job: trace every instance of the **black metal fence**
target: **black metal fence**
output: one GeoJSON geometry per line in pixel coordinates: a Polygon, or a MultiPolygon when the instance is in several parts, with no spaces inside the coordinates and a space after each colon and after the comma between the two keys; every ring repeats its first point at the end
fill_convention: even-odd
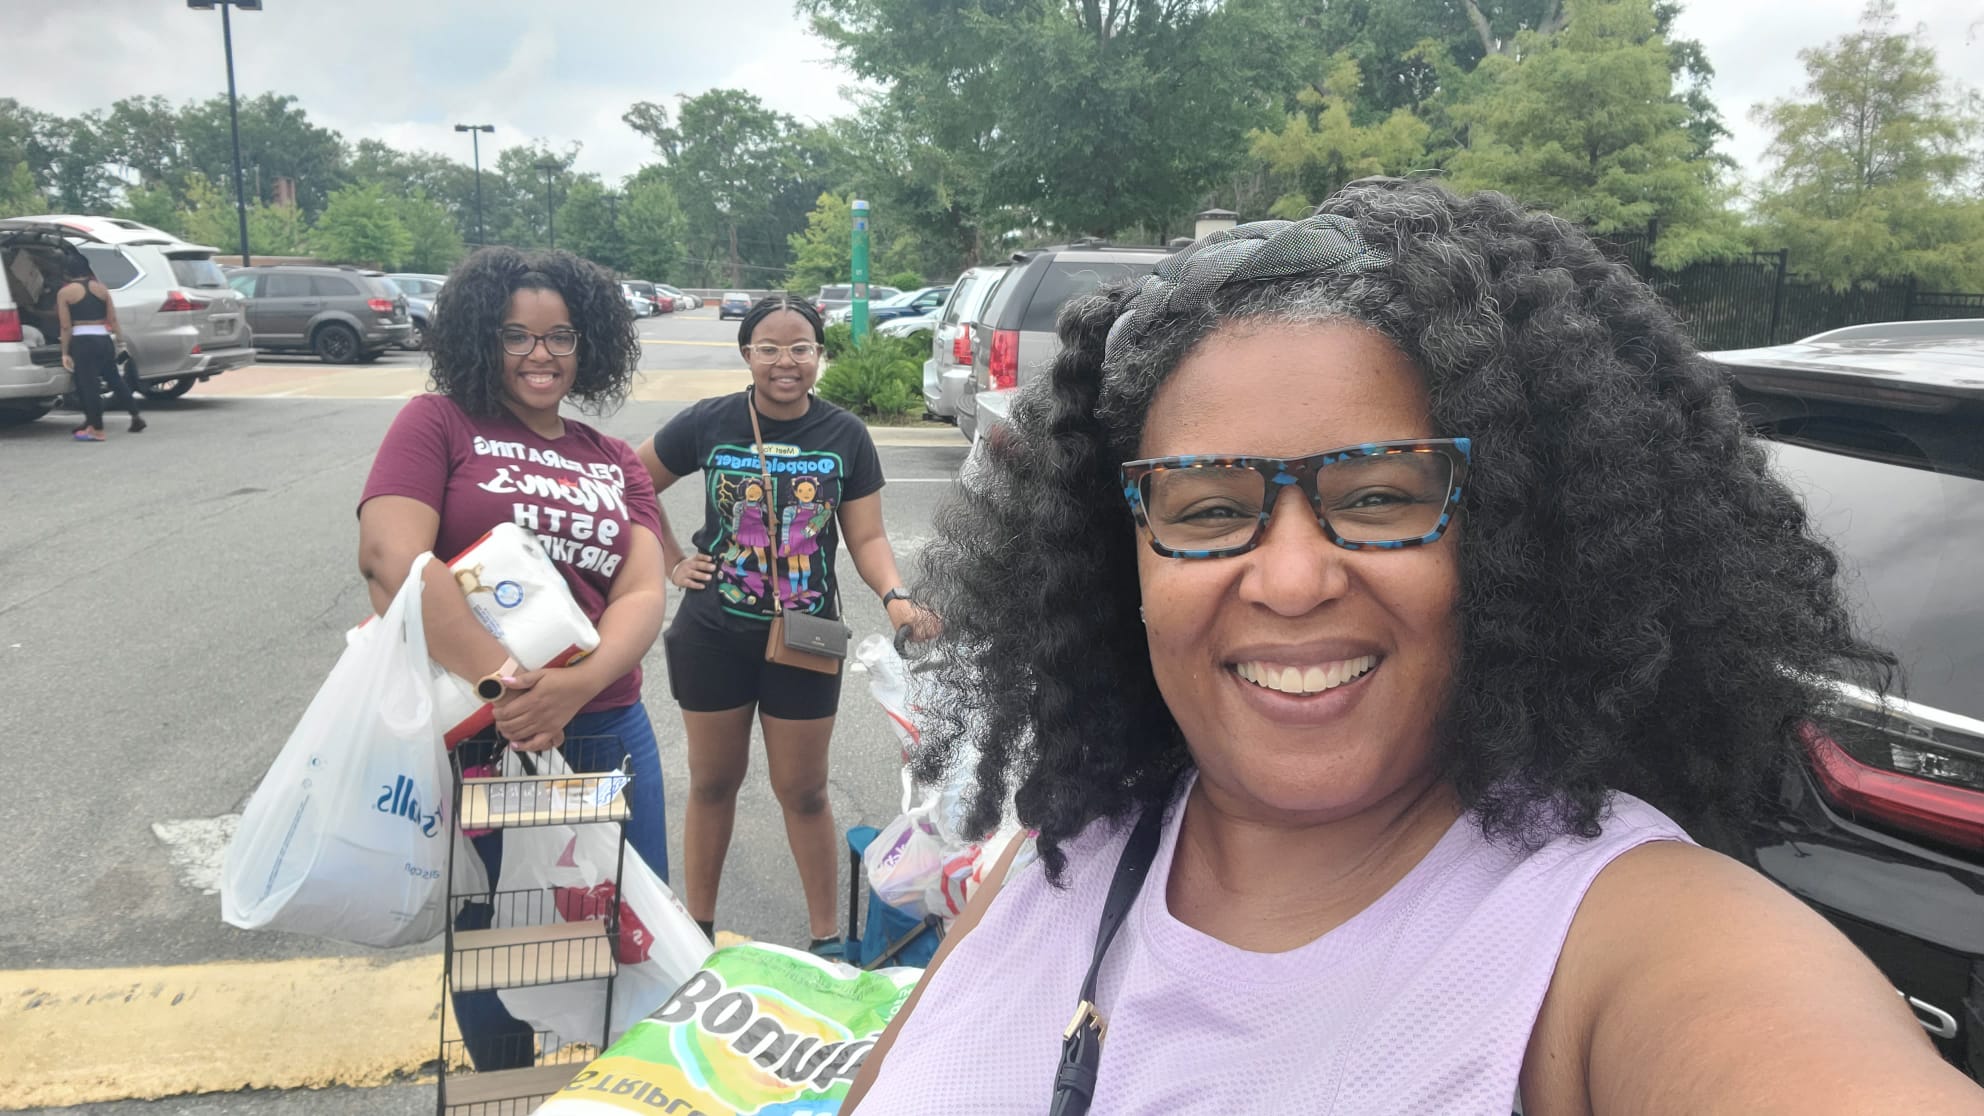
{"type": "Polygon", "coordinates": [[[1832,291],[1816,280],[1790,272],[1788,251],[1760,252],[1723,261],[1699,263],[1670,272],[1653,266],[1652,257],[1655,229],[1646,234],[1609,235],[1599,238],[1616,256],[1643,277],[1693,330],[1699,347],[1710,350],[1756,347],[1788,342],[1833,328],[1882,321],[1984,317],[1984,293],[1923,291],[1913,278],[1832,291]]]}

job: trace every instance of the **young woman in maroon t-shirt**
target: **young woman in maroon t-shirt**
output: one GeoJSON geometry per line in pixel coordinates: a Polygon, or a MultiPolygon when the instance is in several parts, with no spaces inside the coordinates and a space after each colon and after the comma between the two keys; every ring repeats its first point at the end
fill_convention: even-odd
{"type": "MultiPolygon", "coordinates": [[[[669,866],[662,775],[652,726],[641,700],[640,662],[660,632],[665,610],[658,506],[644,467],[628,444],[560,414],[567,400],[592,413],[621,403],[638,360],[638,336],[618,286],[604,271],[567,252],[479,251],[460,266],[439,294],[427,338],[435,393],[415,398],[400,412],[380,448],[360,503],[360,563],[375,609],[383,611],[423,550],[448,560],[500,523],[513,522],[534,531],[602,640],[595,653],[568,667],[523,671],[475,618],[442,562],[429,564],[422,601],[430,654],[465,680],[502,676],[508,691],[495,705],[495,732],[512,749],[533,753],[561,746],[573,770],[605,770],[630,761],[628,844],[665,880],[669,866]]],[[[530,1064],[531,1028],[511,1018],[492,992],[456,996],[460,1027],[478,1069],[530,1064]]],[[[501,831],[474,839],[493,879],[500,873],[501,831]]],[[[497,737],[462,742],[463,763],[494,761],[497,737]]],[[[493,913],[488,904],[468,904],[456,928],[486,928],[493,913]]]]}

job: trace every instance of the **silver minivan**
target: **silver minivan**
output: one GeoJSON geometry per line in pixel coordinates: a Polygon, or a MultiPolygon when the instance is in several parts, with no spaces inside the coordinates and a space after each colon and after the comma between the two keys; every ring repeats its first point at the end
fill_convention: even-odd
{"type": "MultiPolygon", "coordinates": [[[[48,215],[0,220],[0,231],[60,236],[88,261],[95,276],[110,290],[124,335],[119,365],[127,380],[152,399],[182,396],[198,382],[254,362],[255,352],[241,297],[230,289],[210,247],[188,243],[162,230],[124,219],[70,215],[48,215]]],[[[60,342],[54,322],[53,287],[27,293],[28,277],[15,272],[9,276],[10,297],[30,293],[30,300],[14,308],[23,334],[32,326],[49,342],[60,342]]],[[[16,253],[12,267],[31,267],[35,253],[16,253]]],[[[71,389],[67,374],[63,373],[58,395],[71,389]]],[[[59,275],[36,276],[59,286],[59,275]]],[[[58,348],[55,367],[60,372],[58,348]]]]}

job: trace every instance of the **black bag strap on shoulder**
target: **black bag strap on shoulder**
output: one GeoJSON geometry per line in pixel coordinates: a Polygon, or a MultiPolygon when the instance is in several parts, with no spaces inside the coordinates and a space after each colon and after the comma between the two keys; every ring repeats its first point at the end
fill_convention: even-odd
{"type": "Polygon", "coordinates": [[[1110,945],[1135,902],[1160,843],[1165,806],[1147,806],[1134,827],[1119,859],[1103,909],[1094,954],[1082,987],[1080,1003],[1066,1030],[1049,1116],[1086,1116],[1094,1094],[1101,1052],[1108,1024],[1094,1004],[1100,968],[1110,945]]]}

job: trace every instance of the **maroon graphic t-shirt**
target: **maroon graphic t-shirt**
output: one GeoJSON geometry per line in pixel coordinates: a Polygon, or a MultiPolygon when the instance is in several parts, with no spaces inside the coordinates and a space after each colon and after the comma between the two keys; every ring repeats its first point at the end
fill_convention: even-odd
{"type": "MultiPolygon", "coordinates": [[[[506,411],[489,418],[473,418],[448,397],[432,393],[411,399],[398,415],[381,444],[359,504],[381,495],[407,496],[435,509],[441,518],[433,553],[450,560],[500,523],[511,522],[533,531],[566,581],[581,610],[597,624],[629,551],[631,529],[640,526],[659,539],[658,505],[645,470],[629,444],[567,418],[564,437],[541,438],[506,411]]],[[[589,712],[632,705],[640,700],[641,671],[638,667],[603,690],[583,711],[589,712]]]]}

